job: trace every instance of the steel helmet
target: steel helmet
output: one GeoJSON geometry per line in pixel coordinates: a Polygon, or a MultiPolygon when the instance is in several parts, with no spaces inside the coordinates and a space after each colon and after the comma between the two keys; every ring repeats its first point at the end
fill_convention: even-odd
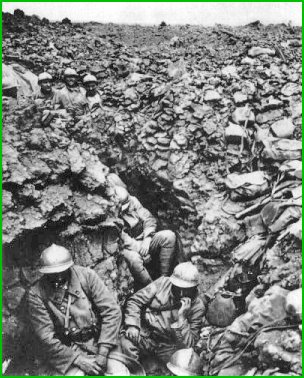
{"type": "Polygon", "coordinates": [[[64,77],[70,76],[74,76],[78,77],[78,75],[76,71],[75,70],[75,69],[70,68],[66,68],[64,72],[64,77]]]}
{"type": "Polygon", "coordinates": [[[38,83],[40,83],[40,82],[45,80],[49,80],[51,81],[53,79],[51,75],[48,73],[46,72],[42,72],[44,73],[39,74],[38,79],[38,83]]]}
{"type": "Polygon", "coordinates": [[[119,200],[123,211],[127,209],[130,203],[130,197],[129,193],[125,188],[120,186],[116,186],[115,188],[115,192],[119,200]]]}
{"type": "Polygon", "coordinates": [[[65,248],[56,244],[52,244],[52,245],[43,251],[40,257],[40,267],[39,271],[44,274],[58,273],[66,270],[70,268],[74,263],[71,255],[69,251],[65,248]]]}
{"type": "Polygon", "coordinates": [[[141,364],[132,358],[126,355],[119,352],[112,352],[108,355],[107,364],[107,369],[104,375],[107,376],[146,376],[146,373],[144,369],[141,364]]]}
{"type": "Polygon", "coordinates": [[[183,288],[189,288],[197,286],[199,283],[199,274],[198,270],[195,265],[194,265],[190,262],[184,262],[176,266],[170,278],[172,284],[178,287],[183,288]]]}
{"type": "Polygon", "coordinates": [[[94,82],[97,83],[97,81],[96,77],[90,74],[89,74],[85,76],[83,80],[83,84],[84,83],[94,82]]]}
{"type": "Polygon", "coordinates": [[[177,351],[171,356],[170,360],[167,364],[167,368],[176,376],[199,376],[201,372],[200,371],[201,363],[199,355],[191,348],[186,349],[181,349],[177,351]]]}

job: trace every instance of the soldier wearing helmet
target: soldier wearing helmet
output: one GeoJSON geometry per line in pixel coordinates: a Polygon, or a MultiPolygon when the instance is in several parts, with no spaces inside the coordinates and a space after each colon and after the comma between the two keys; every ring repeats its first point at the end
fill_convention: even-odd
{"type": "Polygon", "coordinates": [[[38,83],[40,87],[40,89],[36,92],[35,92],[33,96],[33,100],[38,104],[42,104],[46,102],[46,101],[50,101],[53,102],[55,96],[56,90],[53,89],[52,84],[53,79],[51,75],[46,72],[44,72],[38,75],[38,83]]]}
{"type": "Polygon", "coordinates": [[[109,353],[117,344],[118,334],[121,321],[121,311],[115,300],[102,281],[93,270],[75,265],[69,251],[63,247],[54,244],[42,252],[40,272],[44,275],[30,289],[28,295],[28,304],[31,324],[46,357],[48,363],[55,369],[57,374],[70,375],[70,371],[77,368],[87,375],[98,375],[104,373],[109,353]]]}
{"type": "Polygon", "coordinates": [[[203,302],[198,296],[199,274],[197,269],[190,261],[176,266],[171,277],[161,277],[136,293],[127,302],[125,314],[125,328],[121,340],[121,346],[123,353],[139,361],[140,354],[153,354],[165,363],[167,363],[174,352],[182,348],[191,348],[196,344],[199,338],[203,317],[205,313],[205,308],[203,302]]]}
{"type": "Polygon", "coordinates": [[[176,236],[174,232],[170,230],[163,230],[156,233],[157,224],[156,220],[150,212],[145,208],[141,204],[136,197],[130,195],[126,189],[120,186],[116,186],[115,189],[116,196],[119,200],[121,209],[120,216],[124,223],[124,228],[122,234],[123,245],[124,247],[123,254],[128,264],[130,270],[135,280],[137,288],[141,288],[152,282],[150,274],[145,266],[149,263],[157,271],[151,272],[155,278],[161,275],[168,276],[171,274],[177,259],[176,236]]]}
{"type": "Polygon", "coordinates": [[[80,115],[84,114],[86,104],[85,89],[78,85],[78,75],[75,70],[71,68],[67,68],[64,72],[64,76],[65,86],[56,93],[55,100],[55,109],[65,109],[70,112],[75,112],[76,115],[80,115]]]}
{"type": "Polygon", "coordinates": [[[97,88],[97,82],[98,84],[96,77],[90,74],[89,74],[84,77],[83,82],[84,85],[86,90],[86,95],[88,111],[92,112],[101,108],[102,106],[102,100],[101,95],[97,88]]]}

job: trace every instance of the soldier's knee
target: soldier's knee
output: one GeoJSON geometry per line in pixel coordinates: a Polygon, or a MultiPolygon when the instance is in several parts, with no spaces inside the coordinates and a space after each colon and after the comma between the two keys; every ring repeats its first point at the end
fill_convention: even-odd
{"type": "Polygon", "coordinates": [[[176,240],[176,236],[174,232],[170,230],[162,230],[157,233],[160,238],[161,239],[171,244],[175,244],[176,240]]]}
{"type": "Polygon", "coordinates": [[[143,266],[143,261],[141,257],[137,252],[129,250],[124,250],[122,253],[128,265],[129,264],[131,266],[143,266]]]}

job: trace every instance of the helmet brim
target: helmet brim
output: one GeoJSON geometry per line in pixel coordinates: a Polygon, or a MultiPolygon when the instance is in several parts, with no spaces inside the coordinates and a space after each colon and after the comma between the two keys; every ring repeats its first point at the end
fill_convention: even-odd
{"type": "Polygon", "coordinates": [[[48,274],[59,273],[65,271],[70,268],[70,267],[74,265],[74,262],[72,261],[64,264],[62,264],[55,266],[43,267],[39,268],[39,272],[43,274],[48,274]]]}
{"type": "Polygon", "coordinates": [[[191,283],[186,281],[173,276],[169,276],[170,280],[173,285],[182,288],[190,288],[198,286],[198,283],[191,283]]]}
{"type": "Polygon", "coordinates": [[[190,371],[176,366],[169,362],[167,363],[167,367],[174,375],[179,376],[196,376],[199,374],[193,373],[190,371]]]}

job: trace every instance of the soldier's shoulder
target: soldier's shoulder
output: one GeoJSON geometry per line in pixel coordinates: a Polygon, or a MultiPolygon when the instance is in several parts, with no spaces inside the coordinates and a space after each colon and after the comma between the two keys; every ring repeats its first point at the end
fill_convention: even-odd
{"type": "Polygon", "coordinates": [[[73,265],[73,268],[77,273],[88,274],[92,272],[94,272],[91,268],[83,266],[78,265],[74,264],[76,265],[73,265]]]}
{"type": "Polygon", "coordinates": [[[41,296],[41,292],[43,285],[43,277],[41,277],[39,278],[33,282],[32,283],[28,290],[28,294],[31,295],[37,296],[41,296]]]}
{"type": "Polygon", "coordinates": [[[94,270],[89,267],[86,267],[78,265],[74,265],[72,269],[74,269],[79,277],[79,275],[81,275],[86,278],[91,277],[96,277],[97,275],[97,274],[94,270]]]}

